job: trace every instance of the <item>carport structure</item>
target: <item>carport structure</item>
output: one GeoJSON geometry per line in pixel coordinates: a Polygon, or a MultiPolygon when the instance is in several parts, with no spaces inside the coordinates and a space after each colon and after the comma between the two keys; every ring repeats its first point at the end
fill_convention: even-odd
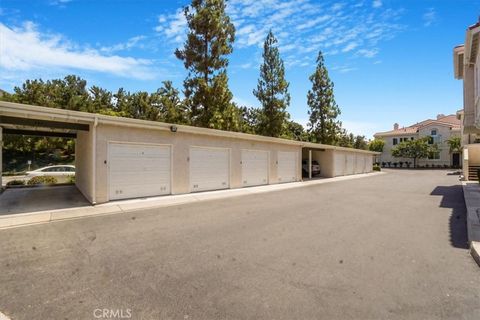
{"type": "Polygon", "coordinates": [[[369,151],[335,146],[312,143],[304,143],[302,149],[302,161],[306,161],[307,167],[308,178],[312,179],[312,161],[318,161],[320,168],[320,176],[326,178],[356,174],[367,173],[372,172],[373,158],[377,153],[369,151]]]}
{"type": "Polygon", "coordinates": [[[64,136],[76,139],[75,150],[76,186],[89,202],[93,204],[123,199],[175,194],[293,182],[302,180],[302,153],[307,152],[310,162],[315,159],[320,163],[323,177],[332,177],[348,174],[370,172],[373,152],[248,134],[104,115],[6,102],[0,102],[0,126],[5,133],[24,133],[48,136],[64,136]]]}
{"type": "MultiPolygon", "coordinates": [[[[54,112],[58,111],[53,108],[53,112],[45,112],[51,109],[46,110],[32,106],[4,102],[0,102],[0,145],[3,145],[3,134],[13,134],[33,136],[54,137],[59,137],[76,139],[76,156],[82,161],[85,155],[77,151],[86,148],[82,145],[82,141],[78,141],[77,137],[83,133],[88,135],[91,130],[92,118],[78,113],[73,113],[67,110],[60,110],[63,112],[54,112]]],[[[79,167],[76,174],[80,177],[85,174],[79,167]]],[[[2,164],[2,155],[0,152],[0,169],[2,164]]],[[[2,181],[2,176],[0,171],[0,186],[2,181]]]]}

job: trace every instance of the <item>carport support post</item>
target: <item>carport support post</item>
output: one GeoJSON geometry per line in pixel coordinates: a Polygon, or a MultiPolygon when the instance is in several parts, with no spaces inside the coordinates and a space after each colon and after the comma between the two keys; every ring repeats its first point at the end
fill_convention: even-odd
{"type": "Polygon", "coordinates": [[[310,148],[309,152],[308,167],[309,180],[310,179],[312,178],[312,151],[310,148]]]}

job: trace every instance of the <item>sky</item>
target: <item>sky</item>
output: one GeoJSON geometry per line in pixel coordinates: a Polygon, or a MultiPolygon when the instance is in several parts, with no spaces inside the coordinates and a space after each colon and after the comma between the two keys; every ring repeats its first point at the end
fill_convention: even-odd
{"type": "MultiPolygon", "coordinates": [[[[319,49],[323,52],[330,77],[335,84],[335,96],[342,113],[340,119],[347,130],[371,138],[375,132],[391,130],[396,121],[403,127],[440,114],[451,114],[462,108],[462,83],[453,77],[453,47],[464,42],[466,28],[477,21],[480,14],[480,0],[228,0],[227,11],[236,28],[234,51],[229,57],[228,75],[230,88],[237,104],[258,107],[259,103],[252,92],[257,83],[264,39],[271,28],[279,42],[280,54],[285,63],[287,80],[290,84],[291,103],[288,109],[292,119],[304,125],[308,122],[307,92],[311,87],[308,77],[314,72],[319,49]]],[[[75,74],[87,80],[89,86],[95,85],[114,91],[121,87],[129,91],[155,91],[166,80],[170,80],[181,90],[186,73],[182,62],[174,57],[174,49],[181,48],[186,36],[186,25],[182,9],[190,0],[35,0],[0,0],[0,88],[10,92],[27,79],[47,79],[62,78],[68,74],[75,74]]]]}

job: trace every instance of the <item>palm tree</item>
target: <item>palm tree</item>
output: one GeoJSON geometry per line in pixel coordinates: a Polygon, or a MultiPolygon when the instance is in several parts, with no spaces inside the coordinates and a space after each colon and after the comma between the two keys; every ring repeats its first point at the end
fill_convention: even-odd
{"type": "Polygon", "coordinates": [[[454,136],[447,140],[447,142],[449,146],[449,151],[451,154],[454,153],[460,153],[462,150],[461,141],[461,137],[455,136],[454,136]]]}

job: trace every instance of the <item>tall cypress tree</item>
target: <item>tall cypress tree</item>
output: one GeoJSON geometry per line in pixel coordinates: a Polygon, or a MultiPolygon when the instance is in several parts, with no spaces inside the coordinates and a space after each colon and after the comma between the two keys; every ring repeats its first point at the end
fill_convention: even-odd
{"type": "Polygon", "coordinates": [[[308,91],[307,98],[307,102],[310,109],[308,113],[309,115],[309,124],[308,122],[309,131],[317,142],[328,144],[334,144],[336,141],[336,136],[341,130],[341,124],[337,119],[338,115],[340,115],[340,110],[335,101],[333,89],[334,85],[330,79],[324,63],[324,59],[320,50],[317,59],[317,66],[315,71],[309,78],[312,83],[312,89],[308,91]]]}
{"type": "Polygon", "coordinates": [[[228,80],[226,69],[228,62],[226,55],[232,53],[233,49],[232,45],[234,41],[235,28],[225,11],[225,0],[192,0],[191,5],[186,7],[184,12],[189,29],[188,35],[183,49],[177,49],[175,53],[176,57],[184,62],[184,66],[188,71],[188,75],[184,82],[185,95],[187,104],[190,110],[190,114],[193,125],[220,129],[235,130],[235,125],[231,124],[230,114],[237,110],[231,101],[232,94],[228,87],[228,80]]]}
{"type": "Polygon", "coordinates": [[[262,54],[264,61],[260,68],[260,77],[258,80],[257,89],[252,92],[262,104],[262,108],[260,113],[259,126],[260,134],[268,136],[277,137],[283,133],[286,127],[289,115],[286,109],[290,102],[290,96],[288,92],[289,83],[285,79],[285,71],[284,64],[280,56],[276,39],[271,30],[264,43],[264,50],[262,54]]]}

